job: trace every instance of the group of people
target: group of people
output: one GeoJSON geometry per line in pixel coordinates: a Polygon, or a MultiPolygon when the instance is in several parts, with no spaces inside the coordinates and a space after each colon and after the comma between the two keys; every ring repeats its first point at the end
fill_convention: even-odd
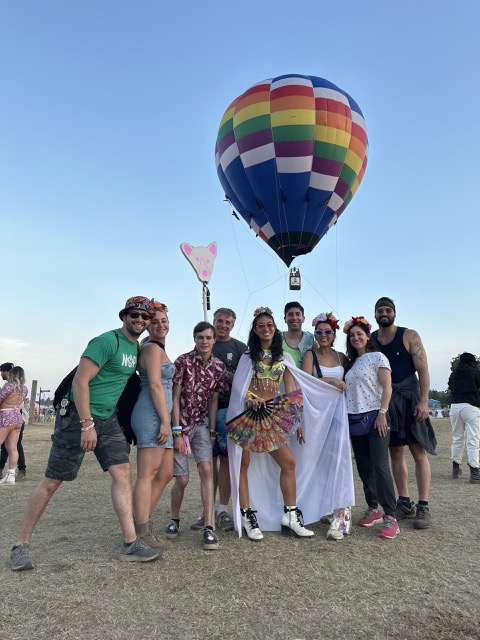
{"type": "Polygon", "coordinates": [[[63,482],[75,479],[86,452],[94,452],[102,468],[112,476],[112,500],[124,535],[120,560],[150,562],[166,551],[180,532],[181,505],[189,479],[188,453],[192,452],[200,478],[200,494],[203,511],[190,526],[201,531],[204,550],[219,548],[218,531],[236,530],[254,542],[263,540],[263,531],[275,531],[310,539],[315,533],[304,525],[325,519],[330,523],[327,538],[338,541],[350,533],[354,495],[351,444],[368,507],[357,524],[366,527],[380,523],[379,537],[393,539],[399,531],[398,519],[412,518],[414,529],[427,529],[432,521],[428,505],[430,469],[427,453],[434,453],[436,440],[428,418],[429,375],[426,355],[418,332],[394,325],[396,312],[393,300],[380,297],[375,306],[375,318],[380,329],[372,334],[370,323],[362,316],[352,317],[344,326],[347,342],[346,355],[333,347],[340,324],[331,311],[314,317],[313,332],[303,331],[304,309],[299,302],[288,302],[283,313],[287,329],[281,333],[268,306],[256,309],[246,345],[230,336],[236,317],[233,309],[221,308],[214,313],[213,323],[199,322],[193,329],[194,349],[172,361],[167,357],[168,309],[163,303],[140,296],[129,298],[119,314],[123,326],[92,339],[81,356],[71,389],[59,407],[45,476],[28,501],[22,527],[11,553],[12,570],[33,569],[30,541],[34,529],[50,499],[63,482]],[[141,388],[130,421],[137,440],[137,478],[132,491],[128,444],[116,415],[116,405],[129,379],[138,370],[141,388]],[[172,477],[171,518],[161,533],[155,530],[151,515],[172,477]],[[410,500],[405,450],[408,446],[414,458],[419,500],[416,505],[410,500]],[[146,330],[149,336],[138,345],[139,336],[146,330]],[[219,506],[215,511],[215,495],[219,492],[219,506]],[[230,497],[233,513],[228,512],[230,497]]]}

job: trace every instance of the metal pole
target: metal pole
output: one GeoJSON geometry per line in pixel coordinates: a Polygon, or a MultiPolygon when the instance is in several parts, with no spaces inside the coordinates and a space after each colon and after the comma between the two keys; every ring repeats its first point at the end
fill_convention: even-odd
{"type": "Polygon", "coordinates": [[[207,283],[203,282],[203,300],[204,318],[204,322],[208,322],[207,300],[208,290],[207,283]]]}
{"type": "Polygon", "coordinates": [[[33,380],[32,383],[30,398],[30,406],[29,419],[28,424],[30,425],[32,424],[34,420],[35,408],[36,397],[37,387],[37,380],[33,380]]]}

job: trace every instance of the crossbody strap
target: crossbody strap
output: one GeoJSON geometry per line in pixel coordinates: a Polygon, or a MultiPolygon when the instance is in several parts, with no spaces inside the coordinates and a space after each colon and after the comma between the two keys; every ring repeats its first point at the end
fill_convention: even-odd
{"type": "Polygon", "coordinates": [[[320,378],[322,378],[323,377],[316,353],[315,353],[314,349],[309,350],[311,351],[315,368],[317,373],[317,377],[320,378]]]}

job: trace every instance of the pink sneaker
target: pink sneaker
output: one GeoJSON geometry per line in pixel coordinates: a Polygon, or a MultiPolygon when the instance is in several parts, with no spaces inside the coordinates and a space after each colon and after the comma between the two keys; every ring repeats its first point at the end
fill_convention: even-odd
{"type": "Polygon", "coordinates": [[[363,514],[359,521],[357,522],[358,526],[363,527],[369,527],[375,524],[382,522],[382,517],[378,509],[374,509],[369,507],[363,514]]]}
{"type": "Polygon", "coordinates": [[[398,523],[394,516],[388,515],[383,516],[383,525],[379,532],[379,537],[386,539],[394,539],[400,531],[398,523]]]}

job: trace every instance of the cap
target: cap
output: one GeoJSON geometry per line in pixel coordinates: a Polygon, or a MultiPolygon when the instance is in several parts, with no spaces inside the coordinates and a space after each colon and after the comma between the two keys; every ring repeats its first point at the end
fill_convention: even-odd
{"type": "Polygon", "coordinates": [[[14,364],[10,362],[7,362],[0,365],[0,372],[10,372],[11,370],[14,366],[14,364]]]}

